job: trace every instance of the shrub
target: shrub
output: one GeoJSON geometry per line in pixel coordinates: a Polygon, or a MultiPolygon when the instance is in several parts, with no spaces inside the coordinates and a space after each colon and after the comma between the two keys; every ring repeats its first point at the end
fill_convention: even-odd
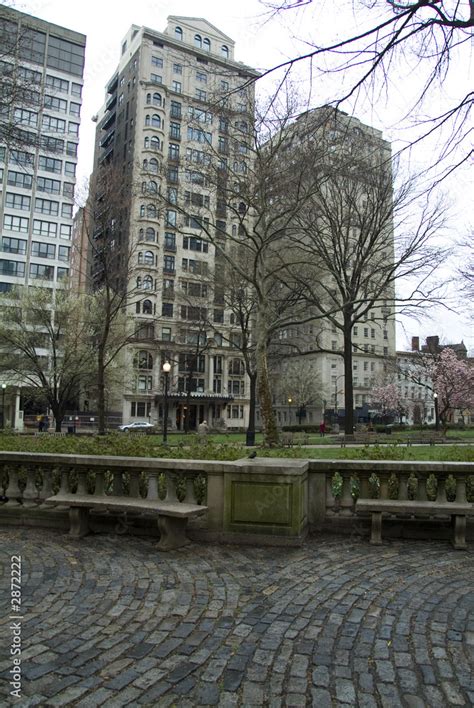
{"type": "Polygon", "coordinates": [[[426,484],[426,493],[428,501],[435,501],[437,496],[438,484],[438,480],[434,474],[430,474],[427,479],[426,484]]]}
{"type": "Polygon", "coordinates": [[[411,472],[408,479],[407,486],[407,494],[409,500],[416,500],[418,492],[418,479],[414,473],[415,472],[411,472]]]}
{"type": "Polygon", "coordinates": [[[335,499],[339,499],[342,495],[343,479],[340,473],[336,472],[333,476],[331,486],[332,494],[335,499]]]}
{"type": "Polygon", "coordinates": [[[392,472],[389,478],[388,483],[388,498],[392,500],[397,500],[399,497],[399,490],[400,484],[398,476],[393,472],[392,472]]]}

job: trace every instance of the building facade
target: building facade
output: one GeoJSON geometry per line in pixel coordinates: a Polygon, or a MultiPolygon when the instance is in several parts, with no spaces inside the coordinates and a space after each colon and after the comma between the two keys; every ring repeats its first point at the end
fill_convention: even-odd
{"type": "Polygon", "coordinates": [[[247,424],[248,392],[244,364],[230,334],[231,317],[215,284],[220,258],[202,226],[219,222],[219,183],[209,184],[205,174],[212,160],[238,159],[239,149],[231,140],[233,125],[226,116],[232,115],[250,128],[253,120],[253,87],[249,82],[257,72],[234,59],[234,42],[203,18],[171,17],[164,32],[133,25],[122,42],[119,66],[107,86],[105,102],[97,117],[95,172],[107,170],[121,174],[130,186],[126,214],[114,230],[94,228],[95,241],[120,243],[128,262],[128,317],[136,336],[124,354],[123,368],[126,373],[121,401],[124,422],[145,418],[159,425],[163,419],[165,381],[162,366],[165,361],[172,365],[168,378],[168,415],[170,429],[194,429],[205,420],[212,427],[244,428],[247,424]]]}
{"type": "MultiPolygon", "coordinates": [[[[0,63],[0,79],[2,90],[2,110],[0,118],[0,222],[2,230],[0,244],[0,292],[8,292],[14,285],[30,286],[39,285],[53,289],[61,287],[69,275],[70,267],[74,196],[81,110],[85,46],[86,40],[84,35],[2,6],[0,17],[0,31],[2,39],[2,59],[0,63]]],[[[21,382],[5,380],[6,389],[3,417],[5,424],[17,428],[23,426],[23,413],[21,405],[21,382]]]]}
{"type": "Polygon", "coordinates": [[[332,259],[331,265],[321,267],[321,297],[335,297],[325,308],[314,307],[314,321],[280,330],[275,345],[290,355],[277,369],[275,400],[278,424],[283,425],[317,424],[322,420],[333,423],[342,423],[345,415],[344,404],[345,370],[343,353],[344,347],[342,310],[344,303],[359,302],[360,316],[352,327],[352,384],[355,422],[367,423],[371,413],[371,390],[394,360],[396,347],[394,307],[394,285],[388,275],[388,285],[377,294],[377,287],[356,285],[352,293],[350,281],[354,274],[363,282],[372,278],[382,284],[394,261],[393,222],[391,212],[391,148],[380,131],[341,111],[325,106],[301,114],[289,130],[289,137],[296,133],[299,141],[308,143],[308,153],[314,156],[315,170],[322,168],[322,183],[326,179],[330,186],[325,195],[323,187],[315,190],[316,198],[325,202],[321,210],[319,250],[306,249],[324,261],[326,244],[332,259]],[[371,211],[377,215],[372,218],[375,225],[371,231],[371,211]],[[347,188],[348,174],[354,187],[347,188]],[[321,318],[324,309],[330,316],[321,318]],[[380,185],[376,182],[380,172],[380,185]],[[366,189],[365,182],[373,186],[366,189]]]}

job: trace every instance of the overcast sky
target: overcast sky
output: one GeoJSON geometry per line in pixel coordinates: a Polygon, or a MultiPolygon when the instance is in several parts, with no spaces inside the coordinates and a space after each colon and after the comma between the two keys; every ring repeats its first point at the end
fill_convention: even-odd
{"type": "MultiPolygon", "coordinates": [[[[135,0],[130,3],[90,0],[75,2],[60,0],[18,0],[13,5],[19,10],[87,35],[85,77],[78,173],[80,180],[88,176],[92,167],[94,124],[91,119],[104,102],[104,88],[118,63],[121,40],[131,24],[145,25],[159,31],[165,30],[168,15],[200,16],[205,18],[233,39],[236,43],[235,59],[261,70],[271,67],[293,56],[307,52],[309,41],[326,43],[329,38],[345,35],[365,19],[359,14],[354,14],[352,0],[318,0],[305,8],[286,12],[279,16],[270,16],[257,0],[239,0],[238,4],[217,0],[183,0],[172,2],[168,0],[135,0]]],[[[413,134],[410,118],[400,121],[409,96],[415,85],[414,73],[401,66],[398,75],[393,72],[388,102],[384,93],[374,93],[352,106],[355,116],[383,131],[384,135],[398,147],[413,134]]],[[[407,349],[410,335],[425,336],[438,333],[445,342],[464,340],[469,349],[474,349],[474,334],[472,320],[469,325],[466,303],[459,315],[438,312],[433,321],[424,320],[419,323],[405,320],[397,329],[397,348],[407,349]]],[[[474,187],[471,163],[471,172],[466,167],[458,171],[455,178],[444,185],[451,207],[451,241],[474,225],[472,214],[472,198],[474,187]]],[[[317,78],[317,69],[306,64],[300,66],[294,76],[298,89],[313,107],[319,105],[332,96],[332,84],[317,78]]],[[[460,87],[472,86],[473,72],[467,69],[473,56],[459,57],[461,71],[454,73],[454,81],[443,86],[443,91],[431,98],[436,104],[433,108],[442,108],[445,101],[455,96],[460,87]]],[[[411,167],[429,164],[430,154],[437,146],[433,143],[430,148],[418,149],[405,163],[411,167]]],[[[340,74],[336,80],[339,88],[343,78],[340,74]]],[[[276,77],[267,80],[267,88],[276,77]]]]}

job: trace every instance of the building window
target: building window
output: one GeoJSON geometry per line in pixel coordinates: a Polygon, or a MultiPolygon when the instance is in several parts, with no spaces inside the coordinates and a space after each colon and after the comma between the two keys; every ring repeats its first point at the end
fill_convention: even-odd
{"type": "Polygon", "coordinates": [[[177,212],[174,210],[170,209],[166,210],[166,226],[172,227],[175,228],[177,224],[177,212]]]}
{"type": "Polygon", "coordinates": [[[151,61],[152,66],[160,68],[164,67],[163,66],[163,59],[160,57],[156,56],[152,56],[151,61]]]}
{"type": "Polygon", "coordinates": [[[229,48],[226,46],[228,45],[222,45],[221,48],[221,54],[224,58],[228,59],[229,57],[229,48]]]}
{"type": "Polygon", "coordinates": [[[173,73],[181,75],[183,71],[183,69],[182,64],[176,63],[174,63],[173,66],[173,73]]]}
{"type": "Polygon", "coordinates": [[[181,118],[182,116],[181,103],[172,100],[170,106],[170,114],[172,118],[181,118]]]}
{"type": "Polygon", "coordinates": [[[202,101],[206,101],[207,99],[207,92],[204,90],[200,89],[196,89],[195,92],[195,98],[198,100],[202,101]]]}
{"type": "Polygon", "coordinates": [[[174,122],[170,122],[170,130],[169,134],[170,138],[176,139],[180,139],[181,137],[181,125],[178,123],[174,122]]]}
{"type": "Polygon", "coordinates": [[[174,80],[172,82],[171,88],[174,93],[176,93],[180,94],[182,91],[182,86],[181,82],[174,80]]]}
{"type": "Polygon", "coordinates": [[[163,258],[163,271],[167,273],[174,273],[175,271],[175,257],[170,255],[164,255],[163,258]]]}
{"type": "Polygon", "coordinates": [[[148,227],[145,232],[145,240],[149,242],[155,242],[156,238],[156,236],[155,229],[151,227],[148,227]]]}
{"type": "Polygon", "coordinates": [[[171,317],[173,316],[173,303],[162,303],[162,316],[171,317]]]}
{"type": "Polygon", "coordinates": [[[202,39],[201,35],[197,34],[195,34],[194,37],[194,46],[197,48],[202,48],[202,39]]]}
{"type": "Polygon", "coordinates": [[[29,196],[11,193],[6,193],[6,205],[7,207],[19,210],[29,211],[31,203],[31,199],[29,196]]]}
{"type": "Polygon", "coordinates": [[[180,148],[181,147],[177,144],[170,143],[169,145],[168,156],[170,160],[179,160],[180,148]]]}
{"type": "Polygon", "coordinates": [[[183,31],[181,27],[177,26],[176,28],[175,26],[175,38],[180,41],[184,40],[183,39],[183,31]]]}
{"type": "Polygon", "coordinates": [[[32,255],[36,257],[44,258],[49,259],[55,259],[56,253],[56,249],[55,245],[51,244],[47,244],[40,242],[32,241],[32,255]]]}
{"type": "Polygon", "coordinates": [[[154,73],[151,73],[150,77],[150,81],[155,84],[162,84],[162,76],[154,73]]]}
{"type": "Polygon", "coordinates": [[[54,267],[38,264],[31,263],[30,266],[30,277],[33,279],[41,279],[51,281],[54,277],[54,267]]]}
{"type": "Polygon", "coordinates": [[[162,341],[171,341],[172,332],[171,327],[162,327],[161,333],[161,337],[162,341]]]}
{"type": "Polygon", "coordinates": [[[203,49],[208,52],[212,51],[211,50],[211,43],[209,39],[208,38],[204,38],[203,41],[203,49]]]}
{"type": "Polygon", "coordinates": [[[199,71],[199,69],[196,73],[196,79],[198,82],[206,84],[207,82],[207,73],[202,71],[199,71]]]}

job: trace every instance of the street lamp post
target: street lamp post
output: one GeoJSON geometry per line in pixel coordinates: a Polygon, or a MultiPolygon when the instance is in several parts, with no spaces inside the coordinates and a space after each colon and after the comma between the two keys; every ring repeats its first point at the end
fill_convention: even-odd
{"type": "Polygon", "coordinates": [[[433,396],[434,400],[435,420],[435,430],[438,431],[439,429],[439,415],[438,398],[438,394],[434,392],[433,396]]]}
{"type": "Polygon", "coordinates": [[[288,411],[289,421],[289,425],[291,425],[291,410],[292,398],[290,397],[288,397],[288,411]]]}
{"type": "Polygon", "coordinates": [[[2,430],[6,429],[5,428],[5,396],[7,385],[3,382],[1,387],[2,389],[2,430]]]}
{"type": "Polygon", "coordinates": [[[169,382],[169,374],[171,369],[171,365],[169,362],[165,361],[162,368],[164,375],[164,394],[163,417],[163,444],[167,444],[167,437],[168,415],[168,404],[169,382]]]}

